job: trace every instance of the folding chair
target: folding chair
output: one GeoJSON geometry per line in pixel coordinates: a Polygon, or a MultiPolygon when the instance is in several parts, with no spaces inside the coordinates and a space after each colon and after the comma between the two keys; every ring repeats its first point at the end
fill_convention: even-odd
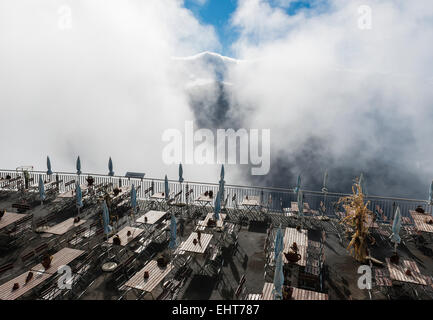
{"type": "Polygon", "coordinates": [[[241,278],[235,291],[235,293],[234,295],[236,300],[242,300],[243,296],[246,296],[246,277],[244,273],[241,278]]]}
{"type": "Polygon", "coordinates": [[[47,243],[43,243],[34,249],[35,257],[40,260],[44,255],[48,252],[49,248],[47,243]]]}
{"type": "Polygon", "coordinates": [[[11,263],[7,263],[1,266],[0,267],[0,278],[1,280],[5,278],[4,272],[5,274],[8,271],[13,269],[14,267],[15,266],[11,263]]]}
{"type": "Polygon", "coordinates": [[[389,273],[384,270],[385,269],[374,268],[374,284],[373,289],[374,289],[373,293],[378,292],[385,296],[388,300],[390,297],[390,291],[392,287],[392,282],[389,276],[389,273]]]}
{"type": "Polygon", "coordinates": [[[112,276],[115,284],[116,288],[119,288],[125,284],[128,279],[134,275],[136,267],[136,257],[132,256],[131,256],[117,267],[112,276]]]}

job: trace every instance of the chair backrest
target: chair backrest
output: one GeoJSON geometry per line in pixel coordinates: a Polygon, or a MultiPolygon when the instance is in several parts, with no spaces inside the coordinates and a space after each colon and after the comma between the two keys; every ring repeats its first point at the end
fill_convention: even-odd
{"type": "Polygon", "coordinates": [[[44,243],[42,244],[36,248],[35,248],[34,252],[37,254],[39,254],[47,250],[48,248],[48,244],[46,243],[44,243]]]}
{"type": "Polygon", "coordinates": [[[94,227],[98,226],[99,222],[100,221],[96,221],[92,223],[89,225],[89,227],[90,229],[94,227]]]}
{"type": "Polygon", "coordinates": [[[236,288],[235,294],[236,298],[240,298],[239,297],[243,291],[243,287],[244,287],[246,280],[246,278],[245,273],[241,278],[238,285],[237,290],[236,288]]]}
{"type": "Polygon", "coordinates": [[[23,262],[25,262],[34,257],[35,255],[34,251],[31,251],[26,254],[21,256],[22,263],[23,262]]]}
{"type": "Polygon", "coordinates": [[[190,189],[190,190],[186,192],[186,197],[188,198],[190,195],[191,194],[193,193],[193,189],[190,189]]]}
{"type": "Polygon", "coordinates": [[[30,210],[30,205],[26,204],[18,203],[13,203],[12,206],[12,208],[14,208],[22,210],[30,210]]]}
{"type": "Polygon", "coordinates": [[[75,184],[75,180],[71,180],[71,181],[65,183],[65,187],[69,186],[70,185],[75,184]]]}
{"type": "Polygon", "coordinates": [[[55,219],[56,218],[56,214],[52,213],[50,213],[46,218],[47,221],[51,221],[55,219]]]}
{"type": "Polygon", "coordinates": [[[46,220],[47,219],[41,218],[35,221],[35,227],[38,228],[44,226],[46,224],[46,220]]]}
{"type": "Polygon", "coordinates": [[[78,236],[79,236],[87,230],[87,228],[83,227],[75,231],[75,235],[78,236]]]}
{"type": "Polygon", "coordinates": [[[144,194],[146,194],[153,190],[153,186],[150,187],[144,191],[144,194]]]}
{"type": "Polygon", "coordinates": [[[103,234],[104,230],[105,229],[102,228],[98,229],[95,233],[95,235],[99,235],[103,234]]]}
{"type": "Polygon", "coordinates": [[[28,215],[22,219],[17,222],[17,226],[18,228],[22,228],[24,226],[29,224],[30,222],[30,226],[33,219],[33,214],[29,214],[31,215],[28,215]]]}
{"type": "Polygon", "coordinates": [[[13,269],[13,265],[12,263],[9,263],[5,264],[1,266],[0,267],[0,274],[7,271],[11,269],[13,269]]]}

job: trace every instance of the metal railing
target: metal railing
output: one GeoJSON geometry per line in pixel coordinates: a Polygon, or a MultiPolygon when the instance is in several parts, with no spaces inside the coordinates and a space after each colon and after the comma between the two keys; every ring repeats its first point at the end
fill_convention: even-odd
{"type": "MultiPolygon", "coordinates": [[[[136,187],[141,186],[136,195],[140,199],[147,199],[155,192],[164,192],[164,179],[150,178],[137,179],[120,176],[112,176],[90,173],[82,173],[79,177],[76,173],[56,172],[49,176],[46,172],[40,171],[28,171],[32,186],[37,184],[41,175],[44,181],[63,181],[59,185],[59,192],[64,192],[74,188],[74,184],[64,185],[74,180],[84,184],[88,176],[93,176],[95,185],[103,183],[113,183],[113,186],[126,186],[134,184],[136,187]],[[154,187],[153,191],[145,194],[145,190],[149,189],[153,185],[154,187]]],[[[225,185],[224,191],[224,200],[227,200],[226,207],[232,208],[241,203],[245,196],[256,196],[261,199],[261,203],[274,213],[283,213],[283,208],[287,208],[291,207],[291,202],[297,201],[297,195],[293,189],[289,189],[270,187],[244,186],[238,185],[225,185]]],[[[426,200],[385,197],[368,195],[365,200],[370,201],[369,208],[374,211],[377,205],[382,208],[384,215],[391,220],[398,205],[403,216],[409,216],[409,210],[414,210],[418,205],[422,205],[427,212],[431,212],[432,207],[426,200]]],[[[325,206],[327,215],[332,216],[338,211],[343,209],[335,206],[340,198],[350,194],[303,190],[304,202],[308,203],[311,209],[318,210],[322,201],[325,206]]],[[[195,199],[206,191],[212,191],[216,194],[219,187],[219,183],[209,183],[185,181],[182,184],[177,181],[169,180],[169,188],[171,194],[176,194],[182,190],[180,197],[180,201],[185,201],[185,193],[189,190],[194,190],[189,199],[195,199]]],[[[13,178],[25,176],[22,171],[0,169],[0,179],[9,176],[13,178]]]]}

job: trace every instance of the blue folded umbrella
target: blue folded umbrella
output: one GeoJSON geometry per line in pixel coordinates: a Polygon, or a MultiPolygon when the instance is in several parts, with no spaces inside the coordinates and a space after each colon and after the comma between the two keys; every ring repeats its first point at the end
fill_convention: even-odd
{"type": "Polygon", "coordinates": [[[167,175],[165,175],[164,185],[165,197],[166,200],[169,200],[169,193],[170,193],[168,181],[167,175]]]}
{"type": "Polygon", "coordinates": [[[298,193],[301,187],[301,176],[299,175],[298,174],[297,185],[294,190],[295,193],[298,193]]]}
{"type": "Polygon", "coordinates": [[[221,219],[220,218],[219,214],[221,209],[221,198],[219,190],[218,192],[215,200],[214,213],[214,218],[217,220],[221,219]]]}
{"type": "Polygon", "coordinates": [[[51,166],[51,162],[49,156],[47,156],[47,175],[51,175],[53,174],[51,166]]]}
{"type": "Polygon", "coordinates": [[[284,245],[284,241],[282,232],[281,228],[278,228],[275,238],[274,251],[274,257],[275,261],[280,253],[283,251],[284,245]]]}
{"type": "Polygon", "coordinates": [[[45,200],[46,197],[44,185],[44,182],[41,175],[39,177],[39,197],[41,201],[45,200]]]}
{"type": "Polygon", "coordinates": [[[78,156],[76,161],[76,165],[77,175],[80,175],[82,173],[81,170],[81,165],[80,156],[78,156]]]}
{"type": "Polygon", "coordinates": [[[103,210],[103,223],[104,231],[105,235],[107,235],[112,231],[112,227],[110,225],[110,218],[107,205],[105,200],[104,200],[102,208],[103,210]]]}
{"type": "Polygon", "coordinates": [[[183,176],[183,168],[181,162],[179,165],[179,182],[182,183],[184,181],[183,176]]]}
{"type": "Polygon", "coordinates": [[[81,208],[83,206],[82,197],[82,193],[81,188],[79,182],[76,182],[76,204],[78,208],[81,208]]]}
{"type": "Polygon", "coordinates": [[[177,224],[176,219],[173,213],[172,212],[171,217],[170,235],[170,239],[169,248],[173,249],[176,248],[177,244],[176,242],[177,230],[177,224]]]}
{"type": "Polygon", "coordinates": [[[303,196],[301,189],[298,193],[297,198],[298,210],[299,216],[303,216],[304,215],[303,196]]]}
{"type": "Polygon", "coordinates": [[[392,228],[391,241],[395,243],[395,244],[399,244],[401,241],[400,235],[399,235],[401,227],[401,216],[400,209],[401,208],[397,207],[394,217],[392,228]]]}
{"type": "Polygon", "coordinates": [[[282,253],[279,253],[276,262],[274,276],[274,292],[273,290],[275,300],[281,300],[283,297],[282,291],[284,283],[283,262],[282,257],[282,253]]]}
{"type": "Polygon", "coordinates": [[[111,157],[109,158],[108,167],[109,171],[108,175],[110,176],[114,176],[113,165],[111,157]]]}
{"type": "Polygon", "coordinates": [[[135,212],[136,214],[137,203],[136,190],[134,184],[132,184],[131,191],[131,206],[134,214],[135,212]]]}

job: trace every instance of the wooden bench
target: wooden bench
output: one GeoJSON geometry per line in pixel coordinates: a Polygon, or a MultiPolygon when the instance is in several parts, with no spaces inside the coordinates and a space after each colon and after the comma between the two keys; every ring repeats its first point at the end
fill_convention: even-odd
{"type": "Polygon", "coordinates": [[[17,209],[18,212],[22,213],[26,211],[31,209],[30,205],[26,204],[18,203],[13,203],[12,205],[12,209],[13,208],[17,209]]]}

